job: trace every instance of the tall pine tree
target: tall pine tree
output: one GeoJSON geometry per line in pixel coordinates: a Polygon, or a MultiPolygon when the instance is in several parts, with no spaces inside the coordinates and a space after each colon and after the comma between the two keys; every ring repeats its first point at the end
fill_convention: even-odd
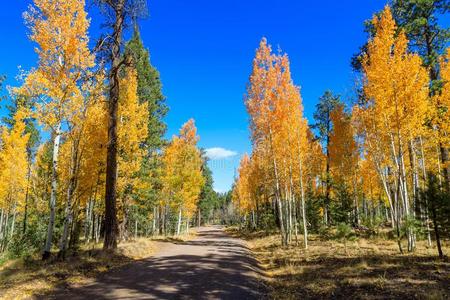
{"type": "Polygon", "coordinates": [[[147,209],[140,209],[136,211],[134,218],[137,220],[146,215],[151,207],[156,208],[162,191],[161,169],[162,169],[160,149],[167,143],[163,137],[166,131],[166,125],[163,120],[166,115],[168,110],[162,90],[162,86],[159,72],[151,63],[149,50],[144,46],[137,24],[135,24],[134,32],[132,37],[125,47],[125,56],[131,57],[133,65],[137,73],[137,94],[141,104],[145,102],[148,108],[147,133],[147,138],[145,144],[147,154],[143,161],[139,176],[145,183],[139,193],[144,197],[138,197],[141,198],[139,207],[147,207],[147,209]],[[144,201],[146,205],[142,205],[144,201]]]}
{"type": "Polygon", "coordinates": [[[165,102],[165,98],[162,92],[162,85],[160,79],[160,75],[157,69],[151,64],[149,51],[145,48],[138,29],[136,25],[132,39],[127,44],[125,50],[125,55],[129,55],[132,59],[135,68],[137,72],[138,84],[138,95],[140,102],[147,102],[148,104],[149,117],[148,122],[148,133],[147,146],[150,152],[152,152],[160,148],[164,143],[163,136],[166,130],[166,125],[163,120],[169,110],[165,102]]]}
{"type": "Polygon", "coordinates": [[[327,90],[319,99],[319,101],[316,106],[316,110],[313,116],[316,122],[313,126],[318,132],[318,137],[323,143],[323,145],[326,151],[326,159],[325,182],[326,190],[324,202],[324,221],[328,226],[329,218],[328,212],[329,214],[330,197],[331,187],[330,164],[330,154],[329,149],[330,139],[332,128],[331,112],[341,103],[340,96],[334,95],[331,91],[327,90]]]}

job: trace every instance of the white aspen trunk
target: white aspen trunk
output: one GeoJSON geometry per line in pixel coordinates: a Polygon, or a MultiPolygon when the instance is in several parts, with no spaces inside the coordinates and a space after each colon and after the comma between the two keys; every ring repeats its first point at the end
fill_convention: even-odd
{"type": "Polygon", "coordinates": [[[410,215],[410,206],[408,190],[407,185],[406,174],[406,170],[405,166],[404,159],[403,155],[401,155],[401,175],[403,186],[403,190],[404,196],[403,200],[404,200],[405,213],[407,217],[410,215]]]}
{"type": "Polygon", "coordinates": [[[88,233],[89,241],[90,243],[91,238],[94,239],[94,237],[92,233],[93,231],[95,216],[94,207],[95,209],[95,201],[96,200],[92,199],[90,204],[89,223],[89,229],[88,233]]]}
{"type": "Polygon", "coordinates": [[[88,244],[90,241],[93,224],[93,209],[94,203],[92,198],[90,198],[89,202],[88,202],[86,215],[87,221],[86,219],[85,238],[85,239],[88,244]]]}
{"type": "MultiPolygon", "coordinates": [[[[298,218],[297,205],[297,201],[295,197],[294,193],[291,194],[292,202],[292,212],[293,216],[292,217],[294,221],[294,230],[295,244],[298,245],[298,218]]],[[[291,182],[292,180],[292,175],[291,177],[291,182]]],[[[291,184],[292,186],[294,185],[292,184],[291,184]]]]}
{"type": "Polygon", "coordinates": [[[416,211],[419,205],[420,196],[419,187],[419,183],[417,161],[416,149],[415,144],[413,139],[412,138],[410,143],[411,145],[410,155],[412,174],[412,179],[413,189],[412,187],[413,195],[413,206],[412,213],[415,218],[416,216],[416,211]]]}
{"type": "MultiPolygon", "coordinates": [[[[65,213],[65,217],[63,227],[63,231],[60,243],[59,252],[58,256],[64,260],[68,244],[69,229],[72,225],[73,219],[73,214],[72,209],[73,199],[76,188],[77,175],[78,153],[78,148],[76,144],[72,144],[71,158],[69,174],[69,183],[67,189],[67,199],[65,213]]],[[[75,140],[73,143],[77,143],[75,140]]]]}
{"type": "Polygon", "coordinates": [[[138,221],[136,218],[135,223],[135,241],[138,237],[138,221]]]}
{"type": "MultiPolygon", "coordinates": [[[[389,134],[391,142],[391,148],[392,154],[396,168],[398,180],[397,184],[399,188],[397,189],[399,192],[397,195],[397,201],[399,195],[402,200],[403,205],[405,208],[405,195],[403,191],[404,186],[403,185],[402,166],[403,156],[401,152],[402,152],[401,146],[399,143],[399,156],[397,156],[397,152],[395,146],[395,142],[392,134],[393,133],[389,134]]],[[[400,137],[397,138],[400,139],[400,137]]]]}
{"type": "Polygon", "coordinates": [[[176,235],[180,235],[181,228],[182,216],[182,210],[180,207],[178,217],[177,228],[176,235]]]}
{"type": "Polygon", "coordinates": [[[400,211],[400,203],[398,198],[399,190],[399,177],[398,179],[395,187],[396,191],[394,194],[394,199],[395,209],[394,213],[396,217],[395,222],[395,227],[397,232],[397,236],[398,240],[397,239],[399,249],[402,254],[404,254],[403,253],[400,236],[400,218],[401,220],[399,209],[400,211]]]}
{"type": "Polygon", "coordinates": [[[280,227],[282,243],[283,246],[286,246],[287,242],[285,238],[284,224],[283,217],[283,211],[282,202],[278,195],[277,199],[277,203],[279,216],[280,227]]]}
{"type": "Polygon", "coordinates": [[[274,172],[275,178],[276,188],[275,195],[278,206],[279,213],[280,229],[281,233],[282,245],[285,246],[287,245],[286,233],[284,225],[283,211],[282,202],[280,198],[281,195],[279,178],[278,176],[278,172],[276,160],[275,156],[273,152],[272,139],[272,131],[273,130],[269,129],[269,137],[271,150],[271,154],[273,159],[274,172]]]}
{"type": "Polygon", "coordinates": [[[287,245],[286,233],[284,224],[283,209],[282,202],[280,198],[280,188],[279,183],[277,166],[276,161],[274,156],[273,160],[275,176],[276,186],[276,199],[278,207],[279,215],[280,228],[282,241],[282,245],[285,246],[287,245]]]}
{"type": "Polygon", "coordinates": [[[9,212],[10,214],[9,210],[7,210],[4,219],[4,224],[3,226],[4,228],[1,243],[1,251],[3,251],[5,250],[8,236],[8,230],[9,212]]]}
{"type": "MultiPolygon", "coordinates": [[[[408,218],[408,206],[409,208],[408,201],[408,197],[406,184],[405,180],[406,180],[405,174],[404,161],[403,155],[401,134],[399,122],[399,117],[397,96],[398,95],[394,94],[394,98],[393,100],[395,104],[396,122],[396,129],[398,145],[398,152],[399,156],[397,156],[395,146],[394,137],[392,132],[389,132],[392,148],[394,160],[396,164],[397,168],[398,176],[398,181],[397,194],[399,193],[402,198],[404,211],[408,218]]],[[[408,229],[408,250],[410,244],[409,233],[408,229]]],[[[399,211],[397,215],[399,217],[399,211]]],[[[389,121],[386,123],[389,124],[389,121]]],[[[398,195],[397,200],[398,202],[398,195]]]]}
{"type": "Polygon", "coordinates": [[[301,200],[302,208],[301,206],[302,212],[303,229],[304,241],[304,248],[308,250],[308,233],[306,215],[306,205],[304,188],[303,181],[303,172],[302,161],[300,158],[300,184],[301,196],[301,200]]]}
{"type": "Polygon", "coordinates": [[[4,229],[3,227],[4,213],[4,209],[0,209],[1,212],[0,217],[0,241],[1,241],[3,237],[3,233],[4,229]]]}
{"type": "Polygon", "coordinates": [[[29,192],[31,177],[31,165],[32,163],[30,158],[28,158],[27,163],[27,179],[25,195],[25,201],[24,210],[23,221],[22,234],[25,234],[27,229],[28,213],[29,192]]]}
{"type": "MultiPolygon", "coordinates": [[[[430,248],[432,246],[431,235],[431,230],[429,225],[428,204],[428,197],[424,196],[425,204],[424,202],[425,206],[424,212],[425,218],[425,223],[427,235],[427,243],[430,248]]],[[[422,160],[422,166],[423,180],[423,184],[422,189],[425,191],[427,183],[427,179],[426,164],[426,159],[424,153],[423,140],[421,136],[420,137],[421,154],[422,160]]],[[[439,162],[439,158],[438,156],[438,160],[439,162]]]]}
{"type": "MultiPolygon", "coordinates": [[[[389,183],[387,177],[388,176],[383,170],[381,166],[380,159],[376,157],[374,157],[374,159],[375,167],[382,183],[386,196],[388,199],[388,201],[390,209],[390,213],[391,225],[392,229],[395,229],[395,222],[396,218],[394,204],[391,193],[390,192],[390,188],[389,183]]],[[[369,139],[369,147],[374,148],[369,139]]],[[[380,147],[376,147],[377,149],[380,147]]]]}
{"type": "Polygon", "coordinates": [[[292,196],[290,190],[288,195],[289,207],[289,242],[292,242],[293,228],[294,228],[293,223],[293,209],[292,196]]]}
{"type": "Polygon", "coordinates": [[[153,208],[153,213],[152,228],[152,234],[154,237],[156,230],[156,223],[157,213],[157,209],[156,204],[153,208]]]}
{"type": "Polygon", "coordinates": [[[293,203],[294,221],[294,233],[296,244],[297,246],[298,244],[298,214],[297,205],[297,201],[294,195],[293,197],[293,203]]]}
{"type": "Polygon", "coordinates": [[[441,157],[440,159],[441,153],[439,147],[436,148],[437,152],[437,159],[438,157],[437,162],[438,170],[439,186],[442,187],[442,179],[441,162],[441,157]]]}
{"type": "Polygon", "coordinates": [[[289,245],[290,243],[290,238],[291,232],[289,216],[290,212],[290,202],[287,193],[285,193],[284,196],[280,197],[284,200],[285,205],[284,206],[285,222],[285,226],[286,244],[289,245]]]}
{"type": "Polygon", "coordinates": [[[294,233],[296,244],[297,246],[298,244],[298,225],[297,206],[296,199],[294,194],[292,191],[294,186],[293,182],[292,169],[292,164],[290,164],[290,191],[292,202],[292,206],[293,206],[292,210],[293,212],[294,228],[294,233]]]}
{"type": "Polygon", "coordinates": [[[189,234],[189,227],[190,223],[190,219],[189,216],[186,220],[186,234],[189,234]]]}
{"type": "Polygon", "coordinates": [[[287,238],[289,244],[291,242],[292,228],[292,215],[291,213],[292,209],[291,204],[290,195],[288,191],[287,184],[285,184],[285,198],[287,202],[286,208],[286,212],[287,220],[286,219],[287,227],[287,238]]]}
{"type": "MultiPolygon", "coordinates": [[[[398,152],[398,158],[395,148],[394,138],[391,133],[391,145],[393,153],[394,160],[396,164],[397,169],[398,183],[397,192],[400,196],[402,200],[403,208],[403,213],[408,219],[409,215],[409,200],[406,179],[406,174],[404,161],[403,150],[399,129],[397,135],[399,151],[398,152]]],[[[414,247],[414,234],[411,228],[408,228],[407,231],[408,251],[412,251],[414,247]]],[[[400,214],[400,208],[398,204],[397,215],[397,221],[399,224],[400,220],[399,216],[400,214]]],[[[399,243],[399,249],[401,246],[399,243]]],[[[397,200],[398,202],[398,195],[397,200]]]]}
{"type": "Polygon", "coordinates": [[[99,215],[97,215],[97,227],[95,233],[95,234],[96,243],[100,243],[99,242],[101,227],[101,216],[99,215]]]}
{"type": "Polygon", "coordinates": [[[90,215],[90,210],[91,200],[90,198],[86,205],[85,214],[85,221],[84,234],[85,242],[87,243],[89,242],[89,238],[90,228],[89,224],[91,220],[90,215]]]}
{"type": "Polygon", "coordinates": [[[16,210],[16,205],[14,205],[14,209],[12,222],[10,235],[10,239],[12,239],[14,235],[15,225],[17,211],[16,210]]]}
{"type": "Polygon", "coordinates": [[[63,232],[62,234],[59,248],[62,258],[64,258],[65,254],[65,252],[67,249],[68,240],[69,230],[72,224],[72,214],[71,209],[72,211],[71,202],[71,198],[68,197],[68,198],[65,211],[65,218],[63,228],[63,232]]]}
{"type": "Polygon", "coordinates": [[[394,204],[392,200],[392,196],[390,192],[390,189],[389,184],[385,175],[379,166],[376,162],[376,167],[378,175],[379,175],[382,182],[383,188],[387,197],[390,210],[390,214],[391,226],[394,230],[395,224],[395,220],[396,218],[395,213],[394,204]]]}
{"type": "Polygon", "coordinates": [[[61,135],[61,124],[58,124],[54,134],[55,134],[53,144],[52,170],[51,189],[51,193],[49,207],[50,210],[49,215],[49,220],[46,239],[45,243],[44,248],[42,259],[45,260],[49,258],[51,254],[51,250],[55,217],[55,210],[57,194],[58,183],[57,182],[58,158],[60,145],[61,135]]]}
{"type": "Polygon", "coordinates": [[[390,207],[390,212],[391,226],[393,230],[395,227],[395,221],[397,217],[396,214],[395,204],[392,198],[392,196],[390,192],[390,187],[388,183],[389,182],[384,182],[383,185],[388,199],[389,209],[390,207]]]}
{"type": "Polygon", "coordinates": [[[162,234],[166,236],[167,235],[166,228],[166,209],[167,205],[163,205],[165,206],[161,207],[161,211],[160,214],[162,215],[161,226],[162,226],[161,230],[162,234]]]}
{"type": "MultiPolygon", "coordinates": [[[[408,191],[406,177],[406,171],[403,153],[400,157],[401,157],[401,176],[403,183],[404,202],[404,206],[406,218],[410,218],[410,207],[408,191]]],[[[408,247],[408,251],[411,252],[414,250],[415,246],[415,236],[414,229],[410,227],[407,230],[408,247]]],[[[402,151],[402,147],[399,147],[400,151],[402,151]]]]}
{"type": "MultiPolygon", "coordinates": [[[[401,135],[399,129],[398,132],[399,153],[400,157],[400,176],[401,180],[400,184],[403,197],[404,212],[407,219],[409,219],[410,215],[410,203],[406,175],[406,170],[403,152],[403,146],[401,140],[401,135]]],[[[414,229],[409,226],[407,230],[408,252],[412,252],[415,247],[415,236],[414,229]]]]}
{"type": "MultiPolygon", "coordinates": [[[[356,177],[353,183],[354,187],[354,197],[355,215],[355,222],[358,227],[360,224],[359,211],[359,207],[357,191],[357,182],[356,177]]],[[[365,210],[365,206],[363,202],[363,210],[365,210]]]]}
{"type": "MultiPolygon", "coordinates": [[[[285,191],[285,196],[284,198],[286,202],[287,200],[286,211],[286,227],[287,239],[288,243],[291,243],[292,237],[292,208],[290,194],[288,186],[288,182],[286,180],[284,189],[285,191]]],[[[286,163],[286,159],[284,159],[284,165],[285,175],[284,173],[285,178],[288,178],[286,163]]]]}
{"type": "Polygon", "coordinates": [[[91,195],[90,210],[90,221],[89,236],[92,237],[92,240],[95,240],[95,234],[96,230],[94,224],[96,222],[95,205],[97,197],[97,193],[100,179],[100,171],[97,176],[97,180],[95,186],[94,192],[92,196],[91,195]]]}

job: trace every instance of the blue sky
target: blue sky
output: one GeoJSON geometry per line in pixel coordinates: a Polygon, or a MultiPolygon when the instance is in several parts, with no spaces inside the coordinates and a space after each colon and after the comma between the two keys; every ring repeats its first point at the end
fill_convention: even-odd
{"type": "MultiPolygon", "coordinates": [[[[326,89],[330,89],[346,98],[351,95],[355,77],[350,66],[350,59],[366,38],[363,29],[363,21],[371,17],[374,12],[384,7],[386,1],[374,0],[320,1],[280,0],[276,1],[252,0],[153,0],[149,2],[150,17],[140,22],[141,34],[145,44],[150,49],[152,63],[160,72],[170,111],[165,121],[168,125],[168,137],[177,132],[179,127],[190,118],[195,118],[201,139],[200,146],[207,149],[214,159],[210,163],[214,177],[216,190],[225,191],[229,189],[241,155],[251,150],[249,140],[248,119],[242,99],[251,70],[252,59],[261,37],[266,37],[276,50],[278,46],[290,56],[293,79],[300,86],[307,118],[312,122],[312,116],[317,99],[326,89]]],[[[8,76],[7,84],[14,85],[19,64],[26,71],[37,63],[33,44],[28,39],[22,16],[31,0],[10,1],[8,8],[0,11],[0,36],[2,40],[0,73],[8,76]]],[[[90,32],[93,40],[99,35],[101,21],[93,9],[89,9],[92,20],[90,32]]],[[[0,115],[6,113],[2,105],[0,115]]]]}

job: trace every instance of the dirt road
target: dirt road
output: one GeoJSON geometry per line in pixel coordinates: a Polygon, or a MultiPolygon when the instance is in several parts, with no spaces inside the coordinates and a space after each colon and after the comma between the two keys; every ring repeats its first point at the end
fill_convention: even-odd
{"type": "Polygon", "coordinates": [[[57,290],[51,298],[56,299],[192,299],[260,299],[265,297],[262,287],[256,279],[258,271],[256,262],[250,255],[242,241],[230,237],[224,232],[221,226],[200,228],[197,239],[185,242],[174,242],[166,243],[158,253],[150,258],[134,262],[122,268],[105,273],[91,284],[81,287],[57,290]]]}

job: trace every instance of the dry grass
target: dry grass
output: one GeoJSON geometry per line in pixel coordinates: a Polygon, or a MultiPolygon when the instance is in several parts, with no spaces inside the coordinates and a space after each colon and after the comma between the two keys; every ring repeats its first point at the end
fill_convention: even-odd
{"type": "Polygon", "coordinates": [[[93,244],[85,245],[78,251],[76,256],[70,256],[64,262],[53,260],[43,262],[38,255],[26,261],[22,259],[12,260],[7,262],[0,267],[0,299],[23,299],[32,297],[34,295],[43,295],[52,291],[55,287],[63,285],[72,285],[76,286],[88,283],[101,273],[122,266],[135,260],[146,258],[152,256],[157,250],[163,246],[164,242],[174,241],[183,241],[191,239],[195,236],[195,231],[188,235],[182,235],[175,238],[157,237],[151,239],[147,238],[139,238],[136,240],[120,243],[116,252],[105,252],[101,250],[101,244],[93,244]]]}
{"type": "MultiPolygon", "coordinates": [[[[379,239],[369,239],[360,238],[352,242],[347,242],[347,252],[342,243],[335,240],[323,240],[313,234],[310,238],[309,250],[304,250],[302,244],[285,248],[280,247],[280,236],[275,234],[266,236],[260,232],[242,234],[234,230],[235,234],[245,239],[266,272],[270,299],[412,299],[450,299],[450,263],[448,259],[440,260],[436,258],[436,248],[427,248],[424,242],[420,241],[414,254],[400,255],[395,241],[379,239]]],[[[450,254],[450,246],[447,241],[444,248],[445,253],[450,254]]]]}
{"type": "Polygon", "coordinates": [[[184,233],[177,236],[176,235],[172,236],[165,236],[163,235],[151,237],[153,241],[170,242],[178,242],[187,241],[191,240],[197,236],[197,228],[193,228],[191,229],[190,229],[189,233],[184,233]]]}

